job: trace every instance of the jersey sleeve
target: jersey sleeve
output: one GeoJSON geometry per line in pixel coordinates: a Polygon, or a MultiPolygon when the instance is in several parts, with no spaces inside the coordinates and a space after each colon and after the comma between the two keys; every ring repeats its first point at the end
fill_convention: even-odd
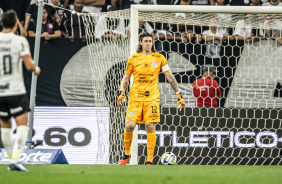
{"type": "Polygon", "coordinates": [[[33,31],[35,34],[36,30],[36,27],[33,21],[30,21],[28,25],[28,27],[27,31],[33,31]]]}
{"type": "Polygon", "coordinates": [[[170,69],[168,63],[166,59],[162,54],[161,57],[161,68],[163,73],[166,72],[170,71],[170,69]]]}
{"type": "Polygon", "coordinates": [[[59,24],[55,21],[53,25],[53,31],[55,32],[56,31],[60,31],[60,29],[59,24]]]}
{"type": "Polygon", "coordinates": [[[127,62],[127,68],[126,66],[125,74],[132,75],[133,71],[133,69],[132,58],[130,57],[127,62]]]}
{"type": "Polygon", "coordinates": [[[32,4],[29,6],[28,7],[26,11],[26,14],[31,15],[33,10],[33,5],[32,4]]]}
{"type": "Polygon", "coordinates": [[[28,55],[32,54],[30,52],[30,47],[28,42],[26,38],[22,37],[20,37],[22,38],[18,40],[20,40],[19,44],[20,48],[20,56],[28,55]]]}

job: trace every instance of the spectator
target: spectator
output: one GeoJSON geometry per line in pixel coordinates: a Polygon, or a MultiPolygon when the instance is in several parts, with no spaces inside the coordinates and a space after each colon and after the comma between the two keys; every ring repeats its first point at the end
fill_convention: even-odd
{"type": "MultiPolygon", "coordinates": [[[[139,25],[138,34],[140,34],[146,32],[150,33],[153,37],[155,40],[156,36],[154,33],[154,29],[152,28],[152,24],[146,21],[139,21],[139,25]]],[[[130,22],[126,28],[126,31],[127,37],[130,37],[130,27],[131,25],[130,22]]]]}
{"type": "Polygon", "coordinates": [[[4,12],[11,9],[15,10],[15,11],[17,14],[18,18],[23,25],[25,21],[25,14],[27,9],[30,4],[30,0],[0,0],[0,8],[2,8],[4,12]]]}
{"type": "Polygon", "coordinates": [[[269,0],[269,2],[263,3],[262,6],[282,6],[282,5],[281,1],[280,3],[279,0],[269,0]]]}
{"type": "MultiPolygon", "coordinates": [[[[41,35],[42,38],[46,38],[44,39],[47,40],[59,38],[61,37],[61,31],[60,31],[58,23],[53,19],[49,19],[48,17],[48,13],[46,7],[44,7],[43,10],[42,22],[41,35]]],[[[36,35],[36,20],[31,20],[28,27],[28,33],[29,37],[35,37],[36,35]]]]}
{"type": "Polygon", "coordinates": [[[155,34],[156,38],[156,39],[160,39],[162,40],[166,39],[166,34],[168,29],[168,25],[169,24],[165,23],[151,22],[150,25],[151,25],[153,30],[153,34],[155,34]]]}
{"type": "Polygon", "coordinates": [[[254,40],[255,41],[260,39],[264,34],[262,29],[256,30],[257,29],[252,29],[251,21],[252,21],[254,15],[248,15],[248,16],[247,20],[241,20],[237,22],[233,35],[236,40],[243,40],[250,41],[254,40]]]}
{"type": "Polygon", "coordinates": [[[188,42],[187,35],[187,26],[183,24],[173,24],[169,26],[169,30],[167,32],[167,40],[172,41],[176,41],[186,43],[188,42]]]}
{"type": "Polygon", "coordinates": [[[229,5],[232,6],[249,6],[250,4],[250,0],[229,0],[229,5]]]}
{"type": "MultiPolygon", "coordinates": [[[[15,34],[20,35],[26,37],[27,37],[27,33],[25,29],[24,29],[22,24],[20,22],[18,18],[17,23],[18,23],[18,27],[15,33],[15,34]]],[[[3,12],[3,11],[0,7],[0,33],[3,29],[3,27],[1,19],[3,12]]]]}
{"type": "Polygon", "coordinates": [[[63,16],[64,10],[65,9],[61,9],[65,7],[61,4],[60,4],[59,0],[51,0],[51,1],[53,5],[54,10],[55,8],[56,14],[58,14],[60,18],[60,20],[61,20],[63,16]]]}
{"type": "MultiPolygon", "coordinates": [[[[252,24],[252,20],[256,15],[249,14],[248,16],[247,14],[247,18],[246,20],[242,20],[238,21],[236,25],[235,30],[233,33],[234,38],[237,40],[244,40],[249,41],[254,40],[259,40],[261,36],[265,35],[264,34],[262,29],[258,30],[252,29],[251,22],[252,24]]],[[[261,5],[261,1],[259,0],[251,0],[251,6],[259,6],[261,5]]]]}
{"type": "MultiPolygon", "coordinates": [[[[86,39],[84,26],[82,16],[78,16],[77,14],[73,14],[73,13],[69,11],[65,11],[60,25],[62,33],[63,36],[71,40],[72,41],[74,41],[74,39],[81,39],[85,40],[86,39]]],[[[82,13],[83,11],[82,12],[84,5],[84,0],[75,0],[74,3],[74,8],[75,12],[82,13]]]]}
{"type": "MultiPolygon", "coordinates": [[[[84,10],[85,12],[94,13],[98,13],[102,11],[102,6],[106,5],[105,4],[105,0],[85,0],[83,1],[84,5],[84,10]]],[[[70,7],[71,1],[72,1],[74,5],[75,3],[76,2],[72,0],[66,0],[64,1],[64,5],[67,9],[71,9],[71,5],[70,7]]]]}
{"type": "MultiPolygon", "coordinates": [[[[176,40],[183,42],[183,43],[187,43],[188,41],[199,42],[201,41],[201,29],[202,27],[186,25],[182,24],[171,24],[173,25],[169,25],[169,29],[167,32],[167,39],[169,40],[178,41],[176,40]],[[194,28],[199,29],[198,31],[195,31],[194,32],[194,28]],[[198,35],[197,33],[198,32],[198,35]]],[[[176,18],[181,18],[186,19],[186,17],[184,13],[176,13],[176,18]]]]}
{"type": "Polygon", "coordinates": [[[184,5],[215,5],[215,0],[181,0],[181,3],[179,4],[184,5]]]}
{"type": "Polygon", "coordinates": [[[217,98],[221,98],[222,97],[222,93],[219,86],[217,81],[212,78],[214,78],[216,74],[216,70],[214,66],[210,65],[205,65],[203,68],[203,74],[202,78],[195,80],[192,85],[193,91],[193,93],[196,98],[195,106],[198,107],[217,107],[218,105],[217,98]]]}
{"type": "MultiPolygon", "coordinates": [[[[108,39],[111,41],[118,41],[121,37],[125,38],[126,37],[125,22],[123,18],[108,18],[104,15],[102,16],[100,16],[95,27],[95,38],[100,40],[103,39],[108,39]]],[[[115,11],[116,11],[116,7],[110,7],[108,11],[108,12],[115,11]]]]}
{"type": "Polygon", "coordinates": [[[204,31],[203,34],[203,38],[206,42],[206,53],[205,55],[209,58],[220,58],[221,45],[222,41],[231,40],[233,40],[233,38],[231,35],[227,34],[226,29],[222,28],[218,28],[214,26],[210,26],[209,30],[204,31]]]}
{"type": "MultiPolygon", "coordinates": [[[[26,19],[24,28],[27,30],[28,26],[30,21],[33,20],[37,19],[38,10],[38,6],[36,4],[32,4],[27,8],[26,13],[26,19]]],[[[46,9],[48,13],[49,19],[51,18],[55,18],[56,22],[58,23],[60,22],[60,18],[58,14],[57,14],[55,9],[52,6],[44,4],[46,5],[43,6],[47,8],[46,9]]],[[[44,0],[45,3],[48,0],[44,0]]]]}

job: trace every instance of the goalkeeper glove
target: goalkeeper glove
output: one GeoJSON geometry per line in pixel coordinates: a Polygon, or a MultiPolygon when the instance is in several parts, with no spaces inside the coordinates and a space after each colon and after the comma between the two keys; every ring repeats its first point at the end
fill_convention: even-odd
{"type": "Polygon", "coordinates": [[[117,101],[117,105],[121,108],[122,107],[122,103],[123,101],[127,101],[126,97],[125,96],[125,91],[123,90],[122,89],[119,93],[118,100],[117,101]]]}
{"type": "Polygon", "coordinates": [[[185,108],[185,103],[183,98],[180,92],[177,92],[176,95],[178,99],[177,106],[177,107],[180,111],[185,108]]]}

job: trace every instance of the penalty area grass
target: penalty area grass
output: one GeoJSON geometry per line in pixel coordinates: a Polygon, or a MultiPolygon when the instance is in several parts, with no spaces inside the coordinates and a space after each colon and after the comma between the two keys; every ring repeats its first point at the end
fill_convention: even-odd
{"type": "Polygon", "coordinates": [[[124,166],[112,165],[25,165],[31,172],[16,172],[7,171],[7,165],[0,165],[0,184],[13,184],[17,183],[22,184],[81,184],[104,184],[108,183],[115,184],[184,184],[242,184],[277,184],[282,182],[281,176],[282,170],[282,166],[205,166],[183,165],[170,166],[156,165],[148,166],[142,165],[134,166],[128,165],[124,166]]]}

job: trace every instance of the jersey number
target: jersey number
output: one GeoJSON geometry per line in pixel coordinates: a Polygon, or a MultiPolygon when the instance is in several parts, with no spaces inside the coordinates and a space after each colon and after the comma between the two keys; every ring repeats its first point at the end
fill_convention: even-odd
{"type": "Polygon", "coordinates": [[[151,106],[152,108],[152,113],[157,113],[157,106],[151,106]]]}
{"type": "Polygon", "coordinates": [[[7,75],[12,73],[12,59],[10,55],[4,55],[3,58],[3,65],[4,75],[7,75]]]}

